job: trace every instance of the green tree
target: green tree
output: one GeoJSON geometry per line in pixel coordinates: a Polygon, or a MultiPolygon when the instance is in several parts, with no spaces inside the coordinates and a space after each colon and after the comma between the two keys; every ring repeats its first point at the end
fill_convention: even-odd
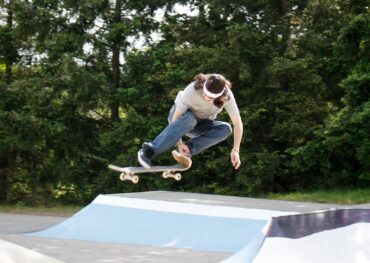
{"type": "MultiPolygon", "coordinates": [[[[321,127],[328,112],[328,108],[324,100],[325,87],[312,56],[299,57],[296,44],[293,40],[299,32],[300,24],[295,21],[300,17],[307,2],[284,3],[283,5],[271,3],[265,5],[248,1],[241,3],[224,3],[220,6],[220,1],[194,1],[192,6],[200,12],[195,15],[168,15],[162,26],[163,40],[148,51],[132,54],[131,61],[127,66],[130,73],[143,73],[142,96],[156,96],[158,101],[169,101],[167,112],[178,90],[184,88],[194,75],[200,72],[216,72],[224,74],[232,81],[245,125],[245,141],[241,152],[244,163],[236,178],[229,164],[227,143],[222,144],[197,157],[187,182],[183,185],[184,189],[189,189],[207,192],[247,195],[267,191],[286,189],[298,182],[289,179],[291,175],[287,167],[288,158],[285,150],[302,145],[311,138],[315,129],[321,127]],[[154,95],[152,86],[161,86],[165,92],[154,95]],[[280,26],[275,26],[277,16],[284,17],[284,21],[279,20],[280,26]],[[152,79],[160,80],[154,84],[147,85],[152,79]]],[[[150,115],[152,109],[148,104],[145,109],[150,115]]],[[[155,133],[149,132],[147,138],[151,139],[155,133]]],[[[228,120],[224,114],[221,118],[228,120]]],[[[164,127],[164,122],[158,127],[164,127]]],[[[129,82],[134,78],[128,77],[129,82]]],[[[135,79],[135,83],[142,80],[135,79]]],[[[153,118],[158,119],[153,113],[153,118]]],[[[149,123],[155,125],[154,121],[149,123]]]]}
{"type": "Polygon", "coordinates": [[[0,63],[5,65],[5,79],[8,84],[12,81],[12,73],[13,75],[12,69],[13,65],[18,61],[19,57],[18,51],[19,45],[19,41],[17,38],[17,29],[13,22],[14,18],[13,19],[14,13],[14,5],[12,0],[10,0],[0,4],[0,8],[3,10],[5,15],[4,20],[4,25],[0,26],[0,63]]]}
{"type": "MultiPolygon", "coordinates": [[[[366,185],[368,181],[369,135],[368,74],[369,70],[368,9],[366,1],[296,0],[292,1],[248,0],[234,2],[219,0],[168,1],[123,1],[73,1],[69,0],[27,1],[10,0],[1,2],[0,47],[0,199],[17,202],[27,200],[31,203],[56,200],[71,202],[86,202],[99,193],[160,189],[194,191],[223,194],[254,195],[270,191],[285,191],[322,185],[366,185]],[[118,184],[116,174],[107,170],[106,164],[137,165],[136,152],[143,141],[152,139],[167,125],[167,115],[177,93],[199,72],[214,72],[224,74],[232,83],[244,124],[245,133],[241,154],[243,165],[236,174],[230,165],[229,154],[232,138],[194,158],[194,164],[180,183],[149,176],[138,185],[118,184]],[[175,4],[184,4],[193,12],[175,13],[175,4]],[[133,40],[139,40],[143,45],[137,49],[133,40]],[[158,13],[163,13],[163,21],[156,18],[158,13]],[[152,39],[152,31],[158,36],[152,39]]],[[[169,153],[156,160],[163,165],[173,161],[169,153]]],[[[228,120],[226,114],[221,114],[220,119],[228,120]]]]}
{"type": "Polygon", "coordinates": [[[341,71],[345,77],[340,84],[344,91],[345,95],[343,98],[344,107],[333,116],[324,129],[319,129],[316,133],[316,138],[300,148],[292,152],[294,157],[292,165],[297,171],[310,174],[311,176],[322,177],[316,180],[316,185],[320,182],[319,186],[326,187],[338,186],[337,187],[347,186],[357,187],[369,185],[369,175],[370,143],[368,134],[370,134],[369,118],[370,118],[369,112],[370,92],[369,86],[370,82],[369,66],[370,48],[369,44],[370,38],[369,32],[370,24],[370,18],[368,14],[361,14],[353,17],[348,25],[344,26],[341,31],[334,52],[335,56],[334,60],[336,63],[335,68],[341,71]]]}

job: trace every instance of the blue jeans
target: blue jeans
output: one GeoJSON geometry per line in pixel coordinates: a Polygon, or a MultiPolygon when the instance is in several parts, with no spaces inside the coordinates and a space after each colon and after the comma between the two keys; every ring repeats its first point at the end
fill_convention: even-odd
{"type": "Polygon", "coordinates": [[[232,131],[231,125],[225,122],[208,119],[197,119],[193,113],[189,110],[183,114],[172,123],[172,117],[175,111],[175,104],[171,109],[168,118],[169,125],[151,142],[153,152],[154,150],[155,155],[166,151],[174,145],[185,135],[191,138],[189,141],[185,142],[189,149],[191,156],[199,153],[210,147],[219,143],[227,139],[231,135],[232,131]]]}

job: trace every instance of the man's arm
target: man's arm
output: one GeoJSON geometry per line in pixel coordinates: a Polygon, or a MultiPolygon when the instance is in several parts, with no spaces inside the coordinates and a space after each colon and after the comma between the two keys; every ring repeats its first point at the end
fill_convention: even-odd
{"type": "Polygon", "coordinates": [[[172,121],[173,123],[176,119],[182,115],[183,114],[178,111],[176,109],[172,117],[172,121]]]}
{"type": "Polygon", "coordinates": [[[230,154],[231,160],[232,163],[235,169],[237,169],[239,168],[241,163],[239,154],[241,141],[242,140],[243,132],[243,124],[240,115],[239,115],[236,117],[231,118],[233,126],[234,134],[234,141],[233,148],[230,154]]]}

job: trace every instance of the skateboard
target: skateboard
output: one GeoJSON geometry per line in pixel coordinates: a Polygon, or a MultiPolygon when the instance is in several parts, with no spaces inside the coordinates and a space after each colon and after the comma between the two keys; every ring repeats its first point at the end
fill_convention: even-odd
{"type": "Polygon", "coordinates": [[[181,176],[180,172],[188,170],[191,166],[185,166],[181,164],[174,164],[176,165],[166,166],[153,166],[149,169],[147,169],[143,167],[121,167],[113,165],[108,165],[108,168],[115,171],[120,172],[120,180],[124,181],[128,180],[135,184],[139,183],[139,178],[138,174],[147,173],[151,173],[162,172],[162,177],[167,179],[168,178],[173,178],[177,181],[181,181],[181,176]]]}

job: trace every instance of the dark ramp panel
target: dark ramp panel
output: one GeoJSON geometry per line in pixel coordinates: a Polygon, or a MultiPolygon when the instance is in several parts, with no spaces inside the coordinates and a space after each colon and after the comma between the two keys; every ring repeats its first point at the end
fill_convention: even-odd
{"type": "Polygon", "coordinates": [[[327,230],[331,230],[351,225],[357,223],[370,223],[370,209],[337,209],[339,210],[326,211],[314,213],[296,215],[292,216],[281,216],[273,219],[267,234],[267,237],[301,238],[313,234],[327,230]]]}
{"type": "Polygon", "coordinates": [[[273,218],[269,227],[266,233],[266,237],[258,253],[252,262],[255,263],[278,262],[291,263],[329,263],[333,262],[338,263],[370,263],[370,209],[339,209],[313,213],[288,216],[284,216],[273,218]]]}

